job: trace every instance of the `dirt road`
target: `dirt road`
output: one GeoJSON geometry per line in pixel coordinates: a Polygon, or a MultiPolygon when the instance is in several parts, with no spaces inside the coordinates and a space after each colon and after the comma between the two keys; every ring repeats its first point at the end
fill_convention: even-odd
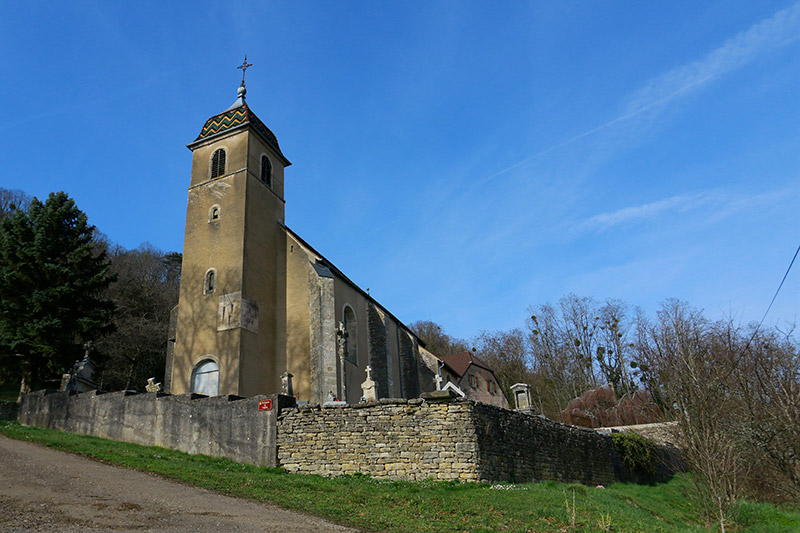
{"type": "Polygon", "coordinates": [[[224,496],[204,490],[168,481],[153,475],[98,463],[85,458],[0,436],[0,531],[83,532],[89,531],[250,532],[338,532],[355,531],[319,519],[266,504],[260,504],[224,496]]]}

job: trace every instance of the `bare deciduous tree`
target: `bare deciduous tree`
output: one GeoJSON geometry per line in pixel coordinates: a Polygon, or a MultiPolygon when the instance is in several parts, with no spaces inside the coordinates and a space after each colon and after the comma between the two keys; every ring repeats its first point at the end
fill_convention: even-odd
{"type": "Polygon", "coordinates": [[[169,313],[178,300],[180,254],[166,254],[146,244],[134,250],[127,250],[119,246],[113,247],[110,251],[112,270],[119,280],[108,288],[108,296],[117,304],[117,311],[114,321],[116,330],[99,341],[96,346],[108,357],[101,370],[102,387],[109,389],[141,389],[149,377],[161,378],[164,374],[169,313]]]}
{"type": "Polygon", "coordinates": [[[409,328],[425,343],[427,349],[432,353],[438,356],[445,356],[469,350],[468,343],[464,340],[453,337],[444,332],[442,326],[430,320],[422,320],[409,324],[409,328]]]}

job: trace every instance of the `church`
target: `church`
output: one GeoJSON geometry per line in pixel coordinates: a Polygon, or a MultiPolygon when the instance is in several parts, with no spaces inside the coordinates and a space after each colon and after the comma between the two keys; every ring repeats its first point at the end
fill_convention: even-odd
{"type": "Polygon", "coordinates": [[[282,392],[292,394],[300,402],[318,404],[333,399],[358,404],[369,365],[377,398],[411,398],[440,387],[441,361],[424,348],[424,343],[404,324],[286,225],[284,189],[286,170],[291,164],[281,150],[276,136],[247,105],[244,73],[250,65],[244,60],[242,82],[234,105],[207,120],[196,139],[187,146],[192,152],[179,302],[173,313],[164,384],[166,393],[249,396],[282,392]]]}

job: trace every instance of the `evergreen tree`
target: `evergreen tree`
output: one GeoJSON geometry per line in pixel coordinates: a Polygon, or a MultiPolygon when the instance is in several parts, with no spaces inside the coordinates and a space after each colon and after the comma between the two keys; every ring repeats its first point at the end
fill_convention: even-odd
{"type": "Polygon", "coordinates": [[[0,370],[6,378],[21,379],[21,393],[47,378],[56,378],[82,356],[82,344],[109,330],[114,306],[102,296],[112,279],[108,274],[109,266],[105,253],[94,246],[93,238],[94,227],[89,225],[86,216],[64,192],[52,193],[44,204],[34,197],[27,211],[17,210],[0,223],[0,370]]]}

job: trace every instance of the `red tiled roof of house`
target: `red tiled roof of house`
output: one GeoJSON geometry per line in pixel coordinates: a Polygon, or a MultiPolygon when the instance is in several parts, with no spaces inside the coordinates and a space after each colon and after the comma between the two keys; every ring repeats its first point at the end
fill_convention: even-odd
{"type": "Polygon", "coordinates": [[[468,351],[458,353],[439,357],[442,360],[456,372],[461,377],[465,374],[470,364],[474,364],[494,373],[492,368],[483,361],[468,351]]]}

